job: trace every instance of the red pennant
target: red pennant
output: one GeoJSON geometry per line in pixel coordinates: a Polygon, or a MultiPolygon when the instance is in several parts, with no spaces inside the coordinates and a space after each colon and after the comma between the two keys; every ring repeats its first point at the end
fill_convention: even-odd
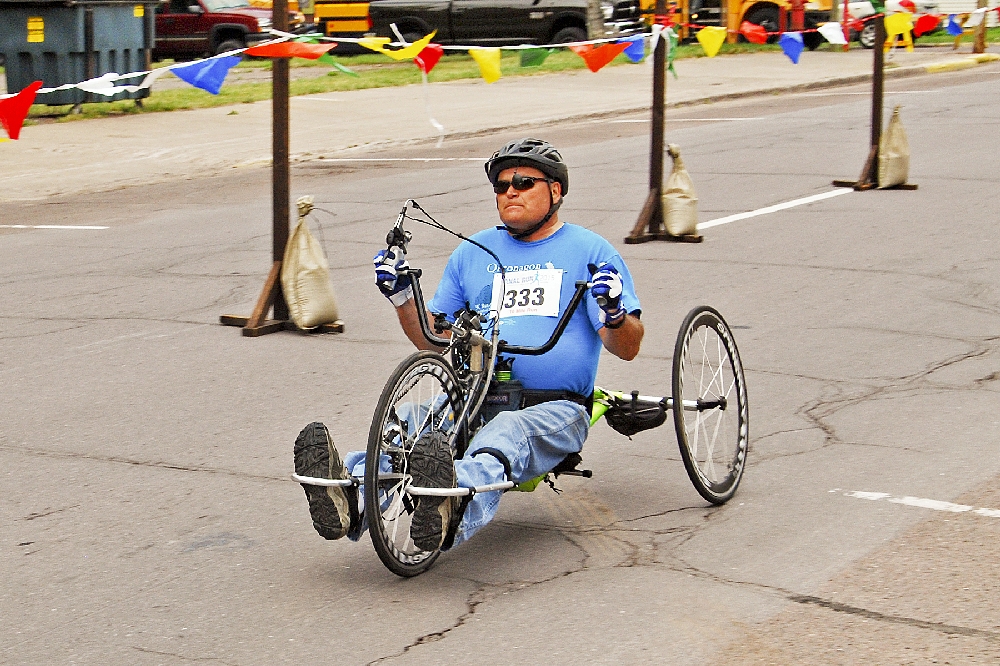
{"type": "Polygon", "coordinates": [[[0,123],[6,131],[11,140],[17,140],[25,118],[35,98],[37,92],[42,86],[42,81],[35,81],[16,95],[10,98],[0,99],[0,123]]]}
{"type": "Polygon", "coordinates": [[[607,43],[597,48],[589,45],[570,47],[570,49],[579,55],[585,62],[588,68],[593,72],[597,72],[610,62],[630,46],[630,42],[623,42],[619,43],[607,43]]]}
{"type": "Polygon", "coordinates": [[[276,58],[285,58],[294,57],[316,60],[338,44],[329,42],[320,44],[313,44],[287,41],[252,47],[246,50],[246,54],[250,56],[276,58]]]}
{"type": "Polygon", "coordinates": [[[443,55],[443,48],[440,44],[429,43],[413,60],[420,70],[427,74],[429,74],[443,55]]]}
{"type": "Polygon", "coordinates": [[[746,21],[742,21],[739,31],[749,42],[757,44],[765,44],[768,38],[767,31],[763,26],[746,21]]]}
{"type": "Polygon", "coordinates": [[[902,8],[910,13],[915,13],[916,9],[915,3],[911,0],[900,0],[899,4],[902,8]]]}
{"type": "Polygon", "coordinates": [[[928,33],[936,29],[940,22],[940,17],[930,14],[926,14],[919,17],[916,22],[913,29],[913,34],[918,37],[923,34],[928,33]]]}

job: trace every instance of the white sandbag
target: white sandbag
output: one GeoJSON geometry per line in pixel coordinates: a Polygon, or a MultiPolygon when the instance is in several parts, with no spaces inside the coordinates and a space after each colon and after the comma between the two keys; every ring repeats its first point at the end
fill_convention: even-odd
{"type": "Polygon", "coordinates": [[[304,218],[312,208],[311,198],[303,197],[299,202],[299,220],[286,245],[281,272],[281,283],[291,318],[299,329],[311,329],[323,324],[335,322],[340,317],[329,275],[329,266],[321,245],[311,234],[304,218]]]}
{"type": "Polygon", "coordinates": [[[881,137],[878,158],[878,188],[883,189],[907,183],[908,176],[910,152],[907,136],[899,115],[900,106],[896,106],[894,110],[887,128],[881,137]]]}
{"type": "Polygon", "coordinates": [[[691,179],[680,157],[680,148],[675,144],[668,144],[668,154],[673,158],[673,168],[664,186],[661,200],[665,225],[668,233],[673,236],[681,236],[696,235],[698,218],[697,207],[698,199],[691,179]]]}

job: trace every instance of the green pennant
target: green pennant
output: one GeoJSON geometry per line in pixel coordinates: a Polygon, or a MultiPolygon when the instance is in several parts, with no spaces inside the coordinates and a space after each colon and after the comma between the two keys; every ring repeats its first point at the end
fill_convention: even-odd
{"type": "Polygon", "coordinates": [[[358,77],[359,74],[341,64],[327,53],[322,55],[317,60],[317,62],[321,62],[330,66],[343,73],[351,76],[358,77]]]}
{"type": "Polygon", "coordinates": [[[675,79],[679,78],[674,67],[674,61],[676,49],[678,45],[678,36],[673,31],[669,29],[665,31],[664,36],[668,39],[667,62],[667,70],[672,73],[675,79]]]}
{"type": "Polygon", "coordinates": [[[535,48],[537,49],[525,49],[520,51],[520,67],[536,67],[541,65],[552,51],[549,49],[535,48]]]}

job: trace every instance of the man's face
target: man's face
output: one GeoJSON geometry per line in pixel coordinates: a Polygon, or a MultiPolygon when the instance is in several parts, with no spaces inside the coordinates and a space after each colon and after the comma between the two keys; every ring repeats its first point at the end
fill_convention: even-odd
{"type": "MultiPolygon", "coordinates": [[[[551,203],[557,203],[561,197],[561,185],[556,182],[549,183],[539,179],[531,189],[519,192],[512,186],[502,193],[496,194],[497,207],[501,221],[507,226],[516,230],[525,230],[538,223],[548,212],[551,203]]],[[[524,176],[542,179],[546,178],[544,173],[532,167],[522,166],[503,170],[498,177],[498,181],[510,181],[515,173],[524,176]]]]}

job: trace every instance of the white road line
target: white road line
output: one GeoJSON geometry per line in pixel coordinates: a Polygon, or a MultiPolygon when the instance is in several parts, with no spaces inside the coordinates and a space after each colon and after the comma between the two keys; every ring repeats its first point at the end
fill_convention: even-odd
{"type": "MultiPolygon", "coordinates": [[[[946,512],[961,513],[969,512],[988,517],[1000,518],[1000,509],[978,508],[968,505],[964,505],[943,501],[907,496],[895,497],[887,493],[860,491],[843,492],[843,496],[874,501],[885,500],[891,503],[946,512]]],[[[828,492],[833,493],[841,492],[841,489],[835,489],[828,492]]]]}
{"type": "Polygon", "coordinates": [[[853,188],[838,188],[831,191],[785,202],[766,207],[752,211],[732,215],[697,224],[697,230],[705,229],[741,220],[768,214],[815,202],[853,192],[853,188]]]}
{"type": "MultiPolygon", "coordinates": [[[[678,122],[724,122],[739,121],[760,120],[762,117],[722,117],[700,118],[673,118],[669,117],[664,121],[668,124],[678,122]]],[[[651,121],[648,117],[641,119],[627,119],[599,120],[594,122],[601,123],[607,123],[611,124],[616,123],[647,123],[651,121]]]]}
{"type": "Polygon", "coordinates": [[[424,157],[402,158],[390,158],[319,158],[313,161],[322,162],[411,162],[409,161],[422,162],[453,161],[475,161],[480,162],[485,159],[481,157],[469,157],[465,158],[457,157],[424,157]]]}
{"type": "Polygon", "coordinates": [[[0,228],[19,229],[44,229],[67,230],[104,230],[110,228],[107,226],[75,225],[17,225],[19,224],[12,225],[0,224],[0,228]]]}

